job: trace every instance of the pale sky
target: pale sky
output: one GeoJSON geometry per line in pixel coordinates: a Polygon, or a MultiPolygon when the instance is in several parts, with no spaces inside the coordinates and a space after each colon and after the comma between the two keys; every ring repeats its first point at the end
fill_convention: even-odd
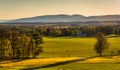
{"type": "Polygon", "coordinates": [[[78,14],[86,16],[104,15],[109,15],[120,14],[120,0],[0,0],[0,20],[13,19],[23,18],[28,17],[39,16],[44,15],[48,15],[65,14],[71,15],[74,14],[78,14]]]}

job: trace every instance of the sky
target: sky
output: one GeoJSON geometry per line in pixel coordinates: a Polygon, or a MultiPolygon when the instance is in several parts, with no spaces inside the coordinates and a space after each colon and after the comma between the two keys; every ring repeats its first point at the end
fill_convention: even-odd
{"type": "Polygon", "coordinates": [[[90,16],[105,15],[113,15],[120,14],[120,0],[0,0],[0,20],[5,20],[14,19],[30,17],[37,16],[48,15],[65,14],[71,15],[76,14],[78,14],[86,16],[90,16]]]}

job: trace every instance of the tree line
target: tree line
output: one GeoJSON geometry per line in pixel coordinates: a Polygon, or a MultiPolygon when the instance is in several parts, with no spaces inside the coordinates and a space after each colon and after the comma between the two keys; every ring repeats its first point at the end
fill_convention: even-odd
{"type": "Polygon", "coordinates": [[[61,35],[61,37],[66,36],[79,36],[78,33],[79,32],[81,32],[81,36],[92,37],[97,33],[100,32],[104,33],[105,35],[116,34],[116,35],[120,35],[120,27],[118,26],[109,25],[107,26],[89,26],[79,27],[75,27],[61,28],[60,27],[58,28],[48,27],[50,28],[44,27],[38,27],[37,29],[40,34],[46,36],[60,37],[61,35]]]}
{"type": "Polygon", "coordinates": [[[17,31],[21,34],[26,34],[27,36],[31,36],[33,33],[34,32],[36,31],[37,33],[43,36],[59,37],[68,36],[81,36],[78,34],[80,31],[81,35],[82,36],[89,37],[93,37],[96,33],[101,32],[105,34],[106,35],[114,34],[119,35],[120,35],[120,26],[118,25],[109,25],[103,26],[105,25],[101,26],[81,26],[73,27],[75,26],[66,27],[62,28],[61,26],[50,26],[52,27],[48,26],[40,26],[36,27],[32,26],[33,27],[25,26],[14,26],[13,25],[12,30],[16,30],[17,31]]]}

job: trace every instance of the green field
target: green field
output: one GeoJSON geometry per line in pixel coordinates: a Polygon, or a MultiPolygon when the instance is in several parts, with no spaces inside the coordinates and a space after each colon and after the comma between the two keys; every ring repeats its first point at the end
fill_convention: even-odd
{"type": "MultiPolygon", "coordinates": [[[[96,39],[94,38],[78,38],[66,37],[62,37],[54,38],[46,37],[45,36],[44,41],[43,47],[44,51],[40,56],[41,57],[69,57],[67,56],[76,57],[87,57],[96,56],[94,49],[94,45],[96,41],[96,39]]],[[[120,50],[120,37],[117,37],[113,38],[108,38],[108,41],[110,44],[109,50],[104,54],[109,55],[111,50],[112,52],[113,50],[114,54],[117,54],[117,51],[120,50]]]]}
{"type": "MultiPolygon", "coordinates": [[[[16,62],[11,62],[11,67],[9,63],[5,63],[0,66],[0,67],[4,66],[5,67],[16,69],[23,68],[27,68],[32,67],[34,68],[43,66],[42,63],[49,66],[46,68],[41,68],[44,70],[119,70],[120,62],[120,57],[114,58],[112,57],[114,56],[109,57],[109,59],[104,59],[109,56],[103,57],[102,57],[96,61],[100,61],[98,62],[95,61],[97,60],[93,58],[90,59],[94,59],[89,61],[91,62],[87,62],[86,60],[80,60],[73,62],[72,61],[72,60],[80,59],[85,58],[96,56],[96,53],[94,51],[94,45],[96,41],[96,39],[94,38],[88,38],[72,37],[43,37],[44,43],[42,44],[44,52],[39,56],[38,55],[38,59],[33,60],[31,59],[27,61],[28,60],[16,62]],[[58,63],[58,67],[57,64],[55,65],[56,66],[52,65],[49,67],[50,63],[51,64],[57,63],[58,61],[59,65],[58,63]],[[67,61],[71,60],[70,61],[72,62],[68,63],[67,61]],[[45,60],[40,60],[43,59],[45,60]],[[59,63],[60,62],[62,62],[62,63],[59,63]],[[63,62],[65,62],[64,64],[63,62]],[[45,59],[46,58],[48,59],[45,59]],[[43,62],[44,61],[46,62],[43,62]]],[[[103,55],[111,55],[111,53],[109,52],[113,51],[113,54],[116,55],[118,54],[117,51],[120,50],[120,37],[112,37],[107,39],[110,44],[110,46],[109,50],[103,55]]],[[[39,68],[37,69],[39,70],[39,68]]]]}
{"type": "MultiPolygon", "coordinates": [[[[44,38],[45,43],[44,46],[44,53],[41,55],[45,55],[44,57],[48,56],[49,57],[68,57],[68,53],[71,57],[87,57],[96,56],[95,52],[94,51],[94,45],[96,41],[96,39],[94,38],[76,38],[66,37],[62,37],[60,38],[44,38]]],[[[78,63],[74,62],[76,63],[72,63],[65,65],[59,66],[48,68],[45,69],[49,69],[54,70],[58,69],[65,70],[63,69],[68,70],[118,70],[120,69],[119,66],[120,65],[118,61],[118,63],[109,63],[109,60],[108,63],[78,63]]],[[[108,38],[108,41],[110,44],[109,50],[103,55],[111,55],[110,51],[111,52],[112,51],[114,52],[112,53],[116,55],[118,50],[120,50],[120,37],[115,37],[111,38],[108,38]]]]}

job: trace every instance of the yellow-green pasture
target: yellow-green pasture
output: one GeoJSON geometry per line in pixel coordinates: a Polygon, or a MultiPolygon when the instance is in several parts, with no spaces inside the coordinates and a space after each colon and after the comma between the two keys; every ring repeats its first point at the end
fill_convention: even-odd
{"type": "MultiPolygon", "coordinates": [[[[42,57],[87,57],[96,56],[96,54],[94,50],[94,44],[96,43],[96,39],[94,38],[83,38],[75,37],[77,38],[73,37],[62,37],[54,38],[50,37],[46,37],[42,39],[44,40],[44,44],[43,42],[43,48],[44,52],[39,56],[42,57]]],[[[120,37],[115,37],[111,38],[108,38],[108,41],[110,45],[109,49],[103,54],[105,55],[117,54],[117,51],[120,50],[120,37]],[[112,50],[112,54],[111,52],[112,50]]]]}
{"type": "Polygon", "coordinates": [[[1,62],[0,67],[0,69],[10,69],[14,70],[23,69],[27,69],[29,70],[29,68],[34,70],[34,68],[40,70],[119,70],[120,63],[120,59],[119,55],[117,51],[120,50],[120,37],[114,37],[108,38],[108,41],[110,45],[109,49],[103,54],[107,56],[102,57],[97,57],[88,59],[84,59],[86,58],[96,56],[96,54],[94,50],[94,44],[96,43],[96,39],[94,38],[90,38],[72,37],[45,37],[43,38],[44,42],[42,45],[43,47],[43,53],[40,54],[37,59],[30,59],[16,62],[12,62],[8,61],[8,63],[6,62],[1,62]],[[78,60],[74,62],[75,59],[81,59],[79,60],[78,60]],[[108,56],[109,55],[117,55],[115,56],[108,56]],[[49,67],[44,67],[44,65],[46,65],[49,67]],[[70,61],[70,63],[67,62],[70,61]],[[51,65],[52,64],[54,65],[51,65]],[[41,68],[42,67],[44,68],[41,68]]]}

